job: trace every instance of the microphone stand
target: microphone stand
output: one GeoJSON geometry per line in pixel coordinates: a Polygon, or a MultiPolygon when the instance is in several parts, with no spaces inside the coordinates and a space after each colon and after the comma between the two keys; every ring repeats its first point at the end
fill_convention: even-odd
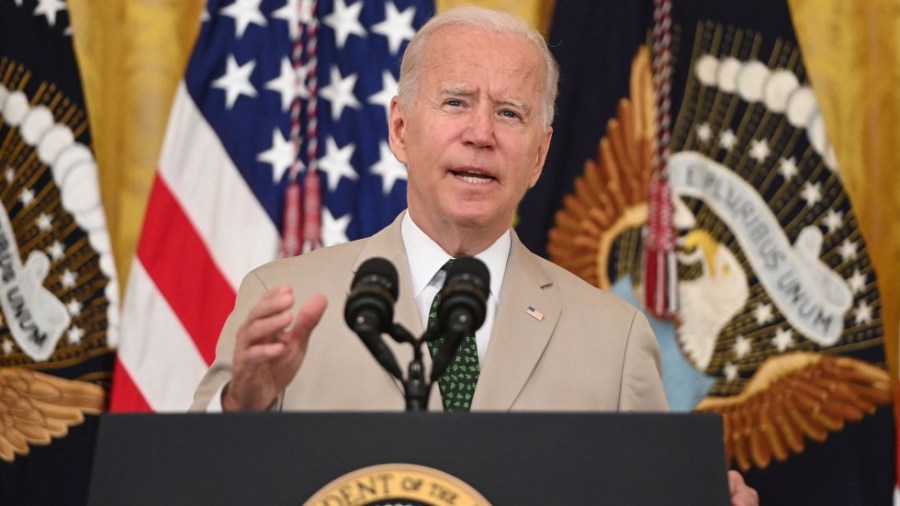
{"type": "MultiPolygon", "coordinates": [[[[414,337],[404,326],[394,323],[388,333],[398,343],[408,342],[413,348],[414,355],[408,367],[406,380],[401,379],[404,389],[407,412],[422,412],[427,411],[428,402],[434,381],[428,381],[425,374],[423,346],[426,341],[433,339],[436,329],[429,329],[419,338],[414,337]]],[[[432,378],[436,377],[432,373],[432,378]]]]}
{"type": "Polygon", "coordinates": [[[436,326],[429,329],[418,338],[414,337],[406,328],[399,324],[394,323],[388,333],[398,343],[409,343],[413,348],[414,355],[408,367],[406,380],[398,377],[403,384],[407,412],[426,412],[432,387],[448,366],[460,345],[461,339],[452,337],[464,337],[467,330],[445,329],[444,333],[449,334],[447,340],[441,348],[441,352],[432,362],[432,369],[430,378],[426,379],[423,358],[423,346],[426,342],[433,341],[440,336],[441,330],[436,326]]]}
{"type": "Polygon", "coordinates": [[[426,412],[432,387],[449,365],[465,335],[466,329],[461,332],[453,324],[442,331],[437,325],[429,329],[416,339],[403,325],[393,323],[386,333],[399,343],[409,343],[413,348],[413,358],[408,366],[406,379],[404,379],[392,353],[386,347],[384,351],[392,360],[386,356],[376,353],[371,343],[382,338],[376,330],[356,331],[374,354],[383,368],[403,384],[407,412],[426,412]],[[425,371],[423,346],[427,342],[436,340],[443,333],[447,338],[434,358],[430,376],[426,377],[425,371]]]}

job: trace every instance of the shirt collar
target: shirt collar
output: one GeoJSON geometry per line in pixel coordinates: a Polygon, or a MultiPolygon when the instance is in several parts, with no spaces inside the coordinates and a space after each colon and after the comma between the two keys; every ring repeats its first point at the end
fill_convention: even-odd
{"type": "MultiPolygon", "coordinates": [[[[417,226],[407,210],[401,222],[401,235],[407,255],[414,296],[418,297],[433,278],[436,272],[452,257],[417,226]]],[[[511,234],[507,229],[496,241],[483,251],[474,256],[486,264],[491,277],[490,284],[491,297],[498,301],[511,247],[511,234]]]]}

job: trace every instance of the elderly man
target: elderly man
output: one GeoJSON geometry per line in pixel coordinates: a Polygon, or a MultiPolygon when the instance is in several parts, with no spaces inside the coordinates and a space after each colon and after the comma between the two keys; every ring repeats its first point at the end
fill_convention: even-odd
{"type": "MultiPolygon", "coordinates": [[[[405,405],[399,384],[373,359],[362,342],[344,323],[343,304],[354,273],[362,262],[373,257],[386,257],[399,268],[399,289],[395,318],[417,335],[426,327],[432,300],[445,279],[444,264],[453,257],[474,256],[485,262],[492,276],[485,323],[474,336],[465,340],[454,360],[478,362],[473,372],[452,385],[444,384],[432,395],[430,408],[512,411],[623,410],[659,411],[667,409],[655,339],[644,316],[628,304],[526,250],[509,226],[522,195],[539,180],[551,137],[558,69],[542,37],[506,14],[471,8],[450,11],[433,18],[412,39],[402,61],[398,96],[392,101],[389,120],[390,144],[396,158],[408,166],[408,208],[391,225],[369,238],[268,264],[251,272],[242,283],[234,310],[222,330],[215,362],[197,390],[194,409],[255,410],[400,410],[405,405]]],[[[411,358],[411,350],[389,342],[401,362],[411,358]]],[[[732,489],[747,492],[739,476],[731,477],[739,481],[732,489]]]]}

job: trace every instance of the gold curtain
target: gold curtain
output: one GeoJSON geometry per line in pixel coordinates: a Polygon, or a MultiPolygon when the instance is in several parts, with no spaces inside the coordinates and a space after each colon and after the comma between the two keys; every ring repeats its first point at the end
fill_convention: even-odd
{"type": "Polygon", "coordinates": [[[199,17],[205,0],[117,0],[101,2],[86,0],[68,0],[73,30],[73,41],[80,68],[93,137],[93,145],[99,168],[101,191],[122,292],[140,232],[148,194],[157,162],[174,91],[182,75],[199,27],[199,17]]]}
{"type": "Polygon", "coordinates": [[[885,348],[893,376],[897,377],[900,312],[900,182],[900,157],[897,150],[900,137],[900,47],[900,3],[896,0],[868,0],[861,2],[841,0],[789,0],[792,19],[815,93],[820,103],[829,136],[835,149],[843,183],[849,195],[878,278],[885,334],[885,348]]]}

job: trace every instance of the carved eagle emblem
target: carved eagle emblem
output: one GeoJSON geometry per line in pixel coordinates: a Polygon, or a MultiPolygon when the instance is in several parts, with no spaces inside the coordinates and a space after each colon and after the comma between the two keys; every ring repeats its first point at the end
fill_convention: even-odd
{"type": "MultiPolygon", "coordinates": [[[[843,339],[833,347],[824,346],[800,332],[758,279],[765,274],[753,264],[727,218],[717,215],[715,207],[689,191],[674,190],[680,306],[673,325],[678,360],[707,382],[696,402],[680,408],[719,412],[724,416],[726,453],[744,471],[753,466],[764,468],[774,459],[784,461],[793,453],[803,453],[807,440],[824,441],[830,431],[840,431],[848,421],[858,421],[894,399],[889,373],[870,363],[840,354],[843,339]]],[[[648,219],[652,153],[656,135],[654,94],[648,50],[641,48],[632,62],[629,97],[619,101],[616,117],[608,121],[605,136],[599,141],[596,160],[585,161],[583,174],[575,180],[574,193],[566,196],[549,236],[548,252],[553,261],[602,289],[614,289],[623,279],[635,302],[641,300],[641,232],[648,219]]],[[[754,153],[762,160],[745,179],[766,178],[771,182],[777,175],[765,161],[772,156],[748,140],[746,156],[730,152],[741,139],[729,127],[727,114],[741,113],[734,105],[741,100],[719,90],[716,98],[699,76],[688,85],[689,96],[681,107],[692,107],[696,115],[682,114],[675,131],[673,149],[696,150],[705,163],[725,167],[753,162],[754,153]],[[718,126],[720,143],[714,145],[715,132],[704,114],[714,117],[715,106],[729,111],[718,126]]],[[[852,264],[835,266],[838,246],[823,254],[823,237],[831,233],[838,211],[808,207],[809,218],[827,229],[824,234],[814,225],[798,231],[799,225],[779,225],[798,238],[786,248],[814,262],[808,274],[820,283],[834,283],[832,270],[859,276],[859,269],[852,264]]],[[[869,324],[843,302],[841,318],[855,325],[869,324]]],[[[785,84],[784,74],[771,73],[770,87],[785,84]]],[[[786,193],[797,183],[783,174],[786,193]]],[[[731,60],[717,69],[719,77],[728,73],[731,60]]],[[[664,352],[664,376],[669,365],[664,352]]],[[[826,245],[837,240],[826,236],[826,245]]],[[[838,216],[847,223],[847,213],[838,216]]],[[[766,205],[761,191],[759,201],[766,205]]]]}

